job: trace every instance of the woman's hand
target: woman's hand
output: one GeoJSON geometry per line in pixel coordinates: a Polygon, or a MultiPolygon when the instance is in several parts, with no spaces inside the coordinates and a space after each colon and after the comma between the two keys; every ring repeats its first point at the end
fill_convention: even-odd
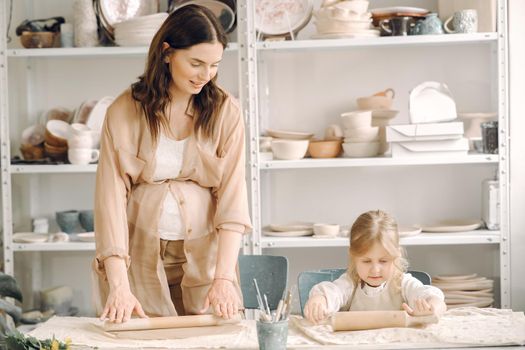
{"type": "Polygon", "coordinates": [[[325,296],[321,295],[317,295],[308,299],[304,309],[304,314],[307,319],[312,323],[317,324],[324,320],[328,317],[327,308],[327,301],[325,296]]]}
{"type": "Polygon", "coordinates": [[[147,316],[144,312],[141,305],[134,295],[130,291],[129,287],[119,286],[111,289],[106,302],[105,307],[100,317],[101,321],[107,317],[108,321],[118,323],[127,322],[131,317],[134,311],[140,318],[147,318],[147,316]]]}
{"type": "Polygon", "coordinates": [[[213,309],[213,314],[214,314],[225,319],[230,319],[239,312],[237,311],[242,308],[241,302],[236,289],[232,281],[224,279],[215,279],[212,284],[205,301],[204,308],[199,312],[203,313],[206,312],[211,305],[213,309]]]}
{"type": "Polygon", "coordinates": [[[411,308],[407,303],[403,303],[402,306],[403,308],[409,315],[414,316],[424,316],[436,314],[434,307],[430,302],[425,299],[421,298],[419,298],[415,300],[414,305],[415,303],[414,308],[411,308]]]}

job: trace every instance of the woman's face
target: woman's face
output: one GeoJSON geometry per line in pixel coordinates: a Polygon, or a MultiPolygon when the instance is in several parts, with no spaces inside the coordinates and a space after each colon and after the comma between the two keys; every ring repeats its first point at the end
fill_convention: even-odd
{"type": "Polygon", "coordinates": [[[367,252],[361,256],[355,257],[355,263],[358,274],[361,280],[371,286],[379,286],[384,282],[389,280],[393,272],[393,262],[394,260],[383,246],[379,242],[375,242],[367,252]]]}
{"type": "MultiPolygon", "coordinates": [[[[223,53],[223,48],[221,43],[217,42],[215,43],[203,43],[192,46],[187,49],[176,50],[167,57],[167,60],[172,78],[172,93],[178,94],[191,95],[198,94],[205,85],[216,76],[219,63],[221,61],[223,53]]],[[[170,46],[166,43],[164,43],[164,49],[170,46]]]]}

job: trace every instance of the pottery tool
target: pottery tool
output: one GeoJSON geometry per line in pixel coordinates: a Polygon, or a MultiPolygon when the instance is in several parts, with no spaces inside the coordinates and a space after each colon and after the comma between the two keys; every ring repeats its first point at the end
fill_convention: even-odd
{"type": "Polygon", "coordinates": [[[275,319],[274,317],[273,321],[276,322],[280,321],[281,314],[283,310],[284,301],[285,300],[281,299],[278,304],[275,315],[275,319]]]}
{"type": "Polygon", "coordinates": [[[199,327],[208,326],[216,326],[226,324],[235,324],[241,322],[241,315],[237,314],[232,318],[228,320],[222,318],[214,315],[206,314],[204,315],[172,316],[166,317],[142,318],[135,318],[123,323],[115,323],[107,321],[103,324],[104,331],[111,332],[124,331],[143,330],[156,329],[179,328],[199,327]]]}
{"type": "Polygon", "coordinates": [[[439,318],[435,315],[423,316],[411,316],[404,311],[349,311],[347,312],[336,312],[331,318],[330,322],[334,331],[344,331],[363,330],[396,327],[411,327],[437,323],[439,318]]]}

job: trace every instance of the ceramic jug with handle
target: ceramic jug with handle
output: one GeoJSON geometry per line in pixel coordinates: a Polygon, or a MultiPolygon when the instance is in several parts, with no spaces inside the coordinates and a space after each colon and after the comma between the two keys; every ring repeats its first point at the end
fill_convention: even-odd
{"type": "Polygon", "coordinates": [[[427,35],[444,34],[443,28],[443,24],[437,15],[437,13],[430,13],[424,19],[417,22],[414,28],[414,35],[427,35]]]}

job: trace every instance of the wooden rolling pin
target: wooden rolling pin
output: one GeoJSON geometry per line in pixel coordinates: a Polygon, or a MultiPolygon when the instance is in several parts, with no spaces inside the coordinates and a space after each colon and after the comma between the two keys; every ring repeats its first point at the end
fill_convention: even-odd
{"type": "Polygon", "coordinates": [[[114,323],[106,321],[103,326],[104,331],[110,332],[142,330],[158,329],[177,328],[199,327],[206,326],[215,326],[225,324],[235,324],[241,322],[241,315],[239,314],[228,320],[212,315],[207,314],[203,315],[174,316],[166,317],[144,318],[135,318],[123,323],[114,323]]]}
{"type": "Polygon", "coordinates": [[[436,323],[439,321],[436,315],[422,316],[410,316],[404,311],[349,311],[347,312],[336,312],[331,318],[331,324],[334,331],[340,331],[363,330],[394,327],[410,327],[436,323]]]}

